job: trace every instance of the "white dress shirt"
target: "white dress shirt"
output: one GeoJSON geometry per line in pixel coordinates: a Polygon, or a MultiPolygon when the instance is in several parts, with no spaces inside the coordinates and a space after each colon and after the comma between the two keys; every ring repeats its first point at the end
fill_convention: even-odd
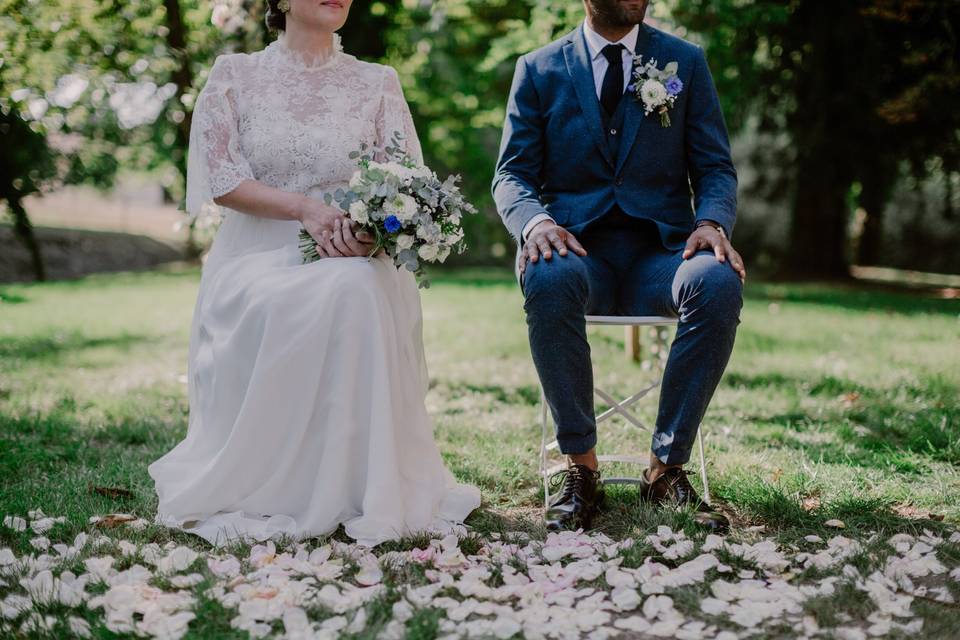
{"type": "MultiPolygon", "coordinates": [[[[588,53],[591,59],[596,94],[599,101],[604,77],[609,66],[607,59],[602,54],[602,49],[611,44],[618,44],[623,45],[623,54],[624,88],[628,87],[631,83],[632,62],[639,33],[639,25],[635,25],[623,38],[616,42],[611,42],[592,29],[588,23],[584,22],[583,29],[588,53]]],[[[533,227],[545,220],[553,220],[547,213],[540,213],[529,220],[522,230],[523,239],[526,240],[533,227]]]]}

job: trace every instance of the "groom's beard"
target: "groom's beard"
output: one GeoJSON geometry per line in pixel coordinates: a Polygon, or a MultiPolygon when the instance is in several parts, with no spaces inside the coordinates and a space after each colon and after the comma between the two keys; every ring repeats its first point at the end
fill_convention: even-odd
{"type": "Polygon", "coordinates": [[[643,22],[648,5],[650,0],[586,0],[587,9],[594,23],[610,27],[630,27],[643,22]]]}

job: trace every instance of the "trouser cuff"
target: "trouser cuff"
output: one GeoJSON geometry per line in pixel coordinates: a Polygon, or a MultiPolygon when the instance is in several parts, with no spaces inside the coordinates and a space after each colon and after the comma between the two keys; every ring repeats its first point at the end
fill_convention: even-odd
{"type": "Polygon", "coordinates": [[[586,436],[576,437],[566,437],[558,436],[558,442],[560,451],[565,455],[577,455],[586,453],[595,447],[597,442],[597,435],[595,432],[586,436]]]}

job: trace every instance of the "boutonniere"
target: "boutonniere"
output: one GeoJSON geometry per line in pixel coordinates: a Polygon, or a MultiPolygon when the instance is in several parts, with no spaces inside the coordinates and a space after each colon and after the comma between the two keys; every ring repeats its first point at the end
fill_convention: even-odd
{"type": "Polygon", "coordinates": [[[651,59],[644,63],[641,55],[635,55],[632,73],[633,83],[627,88],[635,97],[643,103],[646,116],[655,112],[660,115],[661,126],[665,128],[671,126],[669,112],[673,107],[676,99],[683,89],[683,83],[677,75],[679,64],[675,62],[670,62],[662,69],[658,69],[656,59],[651,59]]]}

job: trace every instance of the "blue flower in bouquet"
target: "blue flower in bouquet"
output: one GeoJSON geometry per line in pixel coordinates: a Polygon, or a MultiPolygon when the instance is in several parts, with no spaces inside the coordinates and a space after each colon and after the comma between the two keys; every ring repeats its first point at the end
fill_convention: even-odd
{"type": "Polygon", "coordinates": [[[400,230],[402,226],[402,224],[398,218],[394,215],[390,215],[384,220],[384,224],[386,231],[390,233],[394,233],[400,230]]]}
{"type": "Polygon", "coordinates": [[[677,96],[682,91],[684,84],[677,76],[672,76],[665,81],[664,85],[669,96],[677,96]]]}

